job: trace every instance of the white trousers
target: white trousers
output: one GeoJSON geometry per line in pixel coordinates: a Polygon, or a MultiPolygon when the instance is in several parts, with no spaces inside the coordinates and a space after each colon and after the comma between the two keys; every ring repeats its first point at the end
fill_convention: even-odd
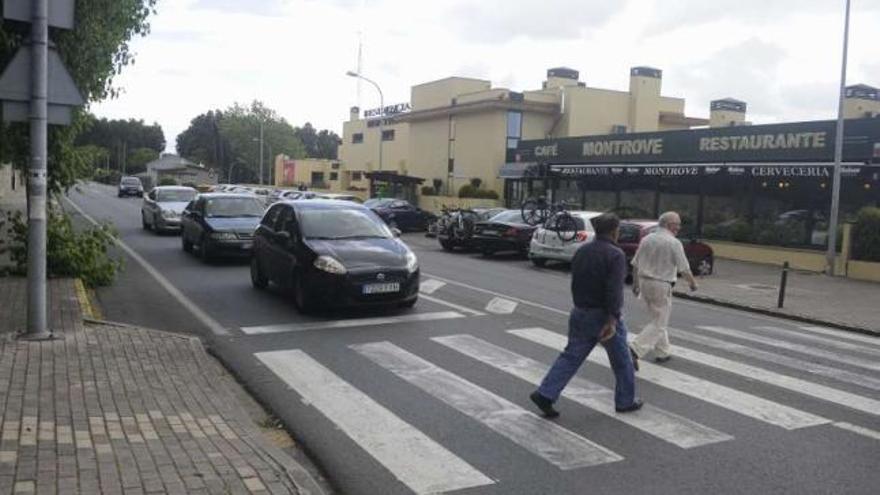
{"type": "Polygon", "coordinates": [[[656,357],[666,357],[670,355],[671,349],[667,330],[672,304],[672,285],[666,282],[640,277],[639,284],[641,297],[646,304],[651,318],[649,322],[631,344],[632,349],[641,357],[653,350],[656,357]]]}

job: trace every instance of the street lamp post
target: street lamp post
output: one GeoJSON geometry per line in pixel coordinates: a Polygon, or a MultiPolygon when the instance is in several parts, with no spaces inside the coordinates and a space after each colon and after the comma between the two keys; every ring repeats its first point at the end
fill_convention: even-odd
{"type": "Polygon", "coordinates": [[[373,85],[379,94],[380,104],[379,135],[379,171],[381,171],[383,167],[383,143],[384,121],[384,97],[381,89],[376,82],[354,71],[348,71],[345,75],[363,80],[373,85]]]}
{"type": "Polygon", "coordinates": [[[844,136],[844,117],[843,112],[846,83],[848,41],[850,10],[850,0],[846,0],[843,49],[839,94],[834,156],[831,209],[828,230],[828,242],[826,256],[827,272],[830,276],[835,274],[835,264],[839,207],[841,172],[842,152],[844,136]]]}
{"type": "Polygon", "coordinates": [[[260,129],[259,140],[260,144],[259,157],[260,185],[264,185],[263,178],[263,153],[264,133],[264,129],[263,122],[261,119],[260,124],[260,129]]]}
{"type": "MultiPolygon", "coordinates": [[[[255,142],[260,142],[260,152],[261,174],[262,175],[263,152],[263,148],[264,144],[269,150],[268,156],[271,161],[273,156],[271,144],[262,140],[258,138],[251,138],[255,142]]],[[[268,164],[269,174],[269,179],[270,185],[275,186],[273,178],[274,174],[274,160],[272,163],[268,164]]]]}

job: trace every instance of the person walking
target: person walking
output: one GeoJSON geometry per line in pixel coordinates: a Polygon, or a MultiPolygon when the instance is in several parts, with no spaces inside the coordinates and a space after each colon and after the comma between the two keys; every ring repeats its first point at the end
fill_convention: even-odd
{"type": "Polygon", "coordinates": [[[604,214],[591,220],[597,236],[594,241],[579,248],[572,261],[572,276],[571,289],[574,306],[569,315],[568,343],[547,373],[537,390],[529,397],[547,418],[557,417],[559,413],[553,406],[568,383],[597,344],[601,343],[607,352],[616,381],[614,399],[616,411],[622,413],[637,411],[644,403],[635,397],[634,370],[627,344],[627,332],[621,313],[624,297],[624,282],[627,270],[625,254],[616,244],[619,233],[620,220],[615,214],[604,214]]]}
{"type": "Polygon", "coordinates": [[[698,289],[697,283],[691,272],[681,241],[676,237],[681,229],[681,218],[676,212],[670,211],[662,214],[659,218],[659,229],[642,240],[631,262],[633,267],[633,293],[644,301],[650,314],[650,320],[629,347],[637,370],[638,360],[650,352],[654,352],[655,362],[662,363],[671,359],[671,349],[667,328],[672,307],[673,287],[680,273],[689,283],[691,292],[698,289]]]}

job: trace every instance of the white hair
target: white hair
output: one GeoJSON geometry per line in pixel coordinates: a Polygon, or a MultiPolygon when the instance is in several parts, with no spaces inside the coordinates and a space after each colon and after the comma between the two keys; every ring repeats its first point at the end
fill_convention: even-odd
{"type": "Polygon", "coordinates": [[[680,218],[679,214],[674,211],[667,211],[660,215],[658,219],[659,225],[660,227],[667,228],[670,223],[680,223],[680,218]]]}

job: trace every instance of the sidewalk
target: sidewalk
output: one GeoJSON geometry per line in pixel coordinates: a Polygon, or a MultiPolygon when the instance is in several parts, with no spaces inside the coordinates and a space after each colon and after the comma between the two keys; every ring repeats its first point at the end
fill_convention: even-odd
{"type": "Polygon", "coordinates": [[[789,272],[783,309],[777,309],[781,267],[719,259],[715,259],[715,274],[699,279],[699,291],[690,293],[685,283],[677,284],[675,291],[676,296],[794,318],[811,324],[836,326],[880,335],[880,284],[827,276],[811,272],[795,271],[789,272]]]}
{"type": "Polygon", "coordinates": [[[73,280],[50,280],[51,328],[58,337],[55,341],[31,343],[14,340],[13,332],[25,325],[25,278],[0,278],[0,483],[0,495],[24,493],[57,494],[75,493],[90,494],[166,493],[279,494],[314,493],[309,477],[288,455],[268,442],[245,412],[217,366],[196,338],[144,329],[103,324],[84,324],[73,280]]]}

